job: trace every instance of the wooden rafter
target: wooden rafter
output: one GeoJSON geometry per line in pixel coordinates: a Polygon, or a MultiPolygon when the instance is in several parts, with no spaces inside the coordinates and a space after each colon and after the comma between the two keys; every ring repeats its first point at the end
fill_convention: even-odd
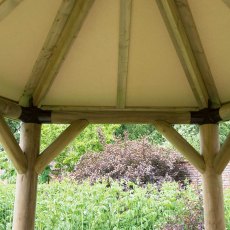
{"type": "Polygon", "coordinates": [[[74,122],[55,140],[55,141],[42,152],[39,156],[36,161],[35,168],[37,173],[40,173],[54,158],[60,154],[63,149],[88,125],[88,122],[85,120],[79,120],[74,122]]]}
{"type": "Polygon", "coordinates": [[[208,94],[211,104],[211,106],[215,108],[220,106],[220,101],[216,86],[213,77],[202,45],[196,26],[189,6],[187,0],[176,0],[175,2],[179,11],[181,20],[184,26],[185,31],[189,40],[191,47],[192,50],[198,66],[208,94]]]}
{"type": "Polygon", "coordinates": [[[71,0],[69,1],[63,1],[63,2],[56,17],[53,25],[51,29],[40,54],[33,69],[32,74],[29,81],[26,86],[25,90],[22,97],[21,96],[20,104],[25,104],[28,106],[30,100],[33,99],[33,105],[38,106],[41,102],[41,101],[47,93],[58,72],[60,67],[64,60],[73,42],[81,28],[82,25],[91,7],[95,0],[71,0]]]}
{"type": "Polygon", "coordinates": [[[219,174],[222,174],[223,171],[229,162],[230,160],[230,134],[225,141],[219,152],[216,156],[214,162],[214,167],[215,171],[219,174]]]}
{"type": "Polygon", "coordinates": [[[119,52],[118,69],[118,73],[117,94],[117,107],[120,108],[124,108],[126,104],[127,79],[128,75],[128,68],[129,54],[130,34],[131,20],[132,4],[132,0],[120,0],[120,21],[119,42],[119,52]]]}
{"type": "Polygon", "coordinates": [[[0,1],[0,21],[2,20],[14,10],[23,0],[4,0],[0,1]]]}
{"type": "Polygon", "coordinates": [[[0,118],[0,141],[4,148],[6,152],[8,157],[12,162],[17,171],[17,172],[21,174],[26,172],[27,168],[27,160],[19,145],[16,141],[14,137],[4,119],[1,115],[0,118]]]}
{"type": "Polygon", "coordinates": [[[200,109],[208,107],[208,93],[205,86],[199,69],[191,46],[182,21],[176,4],[174,0],[157,0],[158,6],[162,15],[170,35],[185,72],[189,83],[195,97],[200,108],[200,109]]]}
{"type": "Polygon", "coordinates": [[[204,173],[205,169],[205,163],[203,157],[186,141],[169,123],[162,121],[156,121],[152,123],[156,128],[167,140],[173,144],[175,148],[177,148],[180,153],[192,164],[196,167],[199,172],[204,173]]]}

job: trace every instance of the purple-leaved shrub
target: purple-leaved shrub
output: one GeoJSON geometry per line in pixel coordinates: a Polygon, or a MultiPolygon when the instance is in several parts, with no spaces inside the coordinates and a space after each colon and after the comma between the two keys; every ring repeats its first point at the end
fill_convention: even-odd
{"type": "Polygon", "coordinates": [[[164,181],[179,181],[183,182],[185,179],[189,179],[189,171],[185,165],[180,163],[183,161],[181,156],[173,150],[171,150],[151,145],[146,139],[131,141],[126,138],[123,140],[117,139],[114,144],[104,144],[104,150],[100,153],[88,153],[83,156],[77,164],[74,171],[71,175],[71,178],[79,182],[89,179],[93,183],[98,180],[111,178],[114,180],[122,181],[120,180],[130,181],[140,185],[144,185],[148,183],[156,183],[160,184],[164,181]]]}

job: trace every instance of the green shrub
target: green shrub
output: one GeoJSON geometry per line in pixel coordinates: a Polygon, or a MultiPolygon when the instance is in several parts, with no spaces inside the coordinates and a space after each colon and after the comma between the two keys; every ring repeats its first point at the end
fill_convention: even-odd
{"type": "MultiPolygon", "coordinates": [[[[110,187],[107,186],[107,182],[103,183],[97,183],[92,186],[87,181],[80,185],[64,181],[61,183],[40,184],[38,188],[38,193],[36,219],[36,229],[43,230],[43,229],[50,230],[57,229],[70,230],[81,229],[100,230],[115,229],[119,230],[138,229],[165,229],[171,226],[183,226],[183,229],[193,229],[200,225],[202,221],[201,208],[201,202],[195,189],[190,186],[183,188],[176,183],[168,182],[163,184],[160,190],[155,186],[150,184],[145,187],[139,187],[132,183],[129,184],[132,189],[126,191],[116,182],[111,182],[110,187]]],[[[0,189],[0,195],[2,208],[0,214],[0,229],[10,229],[12,220],[13,190],[13,186],[7,186],[0,189]]]]}
{"type": "MultiPolygon", "coordinates": [[[[54,163],[54,167],[63,170],[64,172],[68,171],[72,171],[75,165],[83,154],[87,152],[92,151],[98,152],[104,149],[99,138],[98,133],[98,129],[101,129],[105,135],[105,143],[112,143],[114,138],[114,133],[116,129],[117,129],[119,125],[90,125],[67,147],[66,147],[64,151],[55,159],[54,163]]],[[[67,125],[43,125],[42,130],[41,146],[41,150],[43,150],[53,141],[57,138],[62,131],[66,129],[67,125]]]]}

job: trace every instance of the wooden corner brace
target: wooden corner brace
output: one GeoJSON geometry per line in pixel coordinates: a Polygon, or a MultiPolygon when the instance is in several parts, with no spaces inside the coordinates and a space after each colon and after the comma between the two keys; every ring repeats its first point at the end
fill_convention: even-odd
{"type": "Polygon", "coordinates": [[[35,164],[35,169],[38,174],[41,173],[44,168],[60,153],[61,153],[64,148],[79,134],[80,134],[83,129],[88,125],[88,121],[86,120],[78,120],[74,122],[62,133],[62,134],[42,152],[38,157],[35,164]]]}
{"type": "Polygon", "coordinates": [[[222,174],[223,171],[227,165],[230,160],[230,133],[224,143],[219,152],[216,156],[214,162],[214,168],[216,172],[216,173],[221,174],[222,174]]]}
{"type": "Polygon", "coordinates": [[[195,166],[195,167],[200,173],[204,173],[205,171],[205,163],[202,155],[201,155],[184,139],[169,123],[162,121],[155,121],[153,124],[158,131],[170,142],[174,145],[177,149],[191,164],[195,166]]]}
{"type": "Polygon", "coordinates": [[[6,151],[8,157],[12,162],[18,173],[21,174],[25,173],[27,169],[27,161],[26,157],[21,149],[19,145],[12,134],[10,129],[2,116],[0,116],[0,141],[6,151]]]}

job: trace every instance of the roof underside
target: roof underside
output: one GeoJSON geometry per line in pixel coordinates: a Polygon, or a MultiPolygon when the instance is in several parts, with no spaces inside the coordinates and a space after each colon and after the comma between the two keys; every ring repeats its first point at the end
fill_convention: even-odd
{"type": "Polygon", "coordinates": [[[41,0],[37,1],[25,0],[21,1],[3,0],[0,3],[0,83],[0,96],[17,102],[23,106],[34,105],[43,109],[72,111],[77,110],[87,111],[94,110],[124,110],[189,111],[198,110],[209,107],[217,108],[226,103],[230,102],[230,70],[229,66],[230,54],[230,7],[223,1],[216,1],[202,0],[198,1],[174,0],[157,1],[149,0],[78,0],[41,0]]]}

